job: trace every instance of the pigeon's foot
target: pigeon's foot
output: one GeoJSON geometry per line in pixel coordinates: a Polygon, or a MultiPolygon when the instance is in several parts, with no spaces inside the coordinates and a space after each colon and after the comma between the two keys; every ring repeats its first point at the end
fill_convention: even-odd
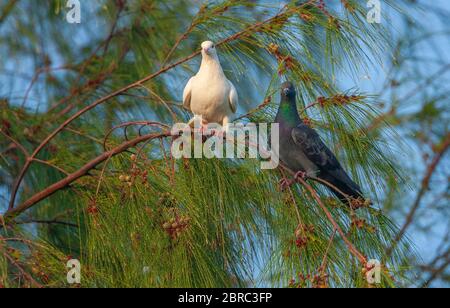
{"type": "Polygon", "coordinates": [[[208,129],[207,124],[206,126],[203,122],[201,126],[198,130],[198,133],[201,135],[207,135],[208,133],[208,129]]]}
{"type": "Polygon", "coordinates": [[[284,178],[280,180],[279,184],[281,189],[284,191],[285,190],[289,187],[296,183],[298,179],[302,179],[306,181],[309,177],[308,178],[308,173],[303,171],[299,171],[294,175],[293,179],[284,178]]]}
{"type": "Polygon", "coordinates": [[[194,129],[194,133],[198,133],[199,135],[206,136],[210,134],[210,132],[208,128],[208,124],[206,122],[206,124],[202,122],[202,123],[199,128],[195,127],[194,129]]]}
{"type": "Polygon", "coordinates": [[[225,136],[227,132],[224,130],[215,130],[214,132],[214,136],[219,137],[217,138],[223,139],[225,136]]]}
{"type": "Polygon", "coordinates": [[[279,181],[279,185],[282,191],[284,191],[288,188],[291,187],[294,183],[294,181],[287,178],[284,178],[279,181]]]}
{"type": "Polygon", "coordinates": [[[202,135],[205,135],[208,129],[208,121],[204,120],[202,116],[198,115],[194,115],[194,117],[189,121],[188,125],[193,129],[194,133],[198,133],[202,135]]]}
{"type": "Polygon", "coordinates": [[[295,181],[296,180],[301,179],[306,180],[308,179],[308,175],[307,173],[302,171],[298,171],[294,176],[295,181]]]}

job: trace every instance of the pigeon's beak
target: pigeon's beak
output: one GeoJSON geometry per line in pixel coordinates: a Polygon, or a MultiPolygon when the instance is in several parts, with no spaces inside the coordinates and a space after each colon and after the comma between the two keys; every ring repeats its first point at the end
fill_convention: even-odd
{"type": "Polygon", "coordinates": [[[206,54],[209,54],[210,49],[211,48],[207,47],[203,49],[206,54]]]}

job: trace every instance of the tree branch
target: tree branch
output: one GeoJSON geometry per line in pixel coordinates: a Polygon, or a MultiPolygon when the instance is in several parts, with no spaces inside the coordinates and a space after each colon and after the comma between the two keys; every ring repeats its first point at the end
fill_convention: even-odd
{"type": "MultiPolygon", "coordinates": [[[[330,212],[323,203],[319,196],[313,187],[306,182],[306,181],[299,177],[297,181],[308,190],[311,195],[316,201],[320,207],[324,212],[327,218],[333,226],[333,228],[337,231],[344,241],[349,250],[352,255],[354,255],[363,266],[367,266],[367,258],[360,252],[358,250],[350,241],[345,234],[330,212]]],[[[282,168],[292,174],[295,173],[283,165],[281,165],[282,168]]]]}
{"type": "Polygon", "coordinates": [[[414,202],[412,207],[409,212],[403,225],[399,232],[395,238],[392,245],[387,249],[387,255],[390,255],[397,245],[402,239],[405,235],[408,229],[413,222],[416,214],[421,204],[422,200],[429,188],[430,182],[439,164],[447,151],[450,147],[450,135],[449,133],[440,149],[435,155],[432,161],[428,167],[424,177],[422,181],[421,188],[414,202]]]}
{"type": "Polygon", "coordinates": [[[30,156],[28,152],[25,148],[24,146],[23,146],[17,141],[12,137],[5,132],[0,128],[0,133],[3,135],[20,149],[27,159],[30,156]]]}
{"type": "Polygon", "coordinates": [[[77,171],[71,174],[62,180],[37,193],[17,207],[9,210],[5,213],[4,218],[7,221],[14,218],[43,200],[51,196],[60,190],[68,186],[75,181],[89,173],[90,171],[109,158],[115,156],[140,143],[152,139],[170,136],[170,133],[159,133],[157,134],[151,134],[139,137],[125,143],[97,157],[89,162],[77,171]]]}
{"type": "Polygon", "coordinates": [[[15,224],[19,225],[26,224],[35,224],[54,225],[60,225],[76,228],[80,227],[77,225],[79,224],[70,223],[72,222],[60,221],[55,219],[51,220],[43,220],[31,219],[29,220],[16,222],[15,224]]]}
{"type": "Polygon", "coordinates": [[[47,161],[42,160],[34,158],[33,161],[50,167],[53,168],[66,175],[69,175],[69,173],[63,169],[47,161]]]}
{"type": "Polygon", "coordinates": [[[342,229],[334,219],[332,215],[323,203],[317,193],[307,182],[300,178],[297,180],[308,190],[324,212],[326,216],[333,226],[341,236],[348,248],[351,254],[353,254],[363,266],[366,266],[367,260],[365,256],[357,250],[357,249],[348,239],[342,229]]]}
{"type": "Polygon", "coordinates": [[[2,12],[3,11],[0,16],[0,25],[4,22],[14,8],[18,1],[19,0],[10,0],[8,4],[4,5],[2,12]]]}
{"type": "Polygon", "coordinates": [[[11,257],[8,253],[4,252],[3,253],[4,257],[15,267],[19,270],[20,273],[24,276],[26,280],[31,281],[29,282],[35,285],[35,286],[39,288],[43,288],[43,286],[39,283],[28,273],[15,261],[13,257],[11,257]]]}

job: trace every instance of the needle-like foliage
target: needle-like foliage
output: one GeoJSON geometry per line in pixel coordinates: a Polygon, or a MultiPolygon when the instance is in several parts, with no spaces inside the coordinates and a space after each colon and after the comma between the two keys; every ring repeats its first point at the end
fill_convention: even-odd
{"type": "MultiPolygon", "coordinates": [[[[6,187],[1,200],[8,209],[3,212],[0,242],[0,286],[67,286],[65,262],[73,257],[82,261],[82,287],[237,287],[254,286],[295,287],[369,287],[365,273],[372,270],[368,261],[374,259],[381,262],[381,287],[398,287],[403,278],[406,239],[391,252],[386,252],[398,230],[380,209],[379,198],[405,180],[397,165],[391,144],[400,142],[393,130],[371,131],[371,123],[380,118],[372,96],[353,89],[342,89],[337,80],[341,75],[354,75],[377,62],[390,44],[382,25],[367,23],[366,1],[294,1],[275,5],[270,1],[228,0],[199,4],[195,1],[166,1],[122,0],[83,4],[81,25],[68,25],[64,17],[64,0],[41,3],[13,1],[0,7],[0,29],[1,52],[8,55],[8,62],[29,61],[32,82],[4,95],[0,111],[1,147],[7,150],[0,153],[0,185],[6,187]],[[271,122],[277,110],[279,83],[288,79],[296,85],[299,96],[299,114],[319,132],[374,203],[356,211],[348,209],[331,195],[324,185],[309,181],[281,191],[278,183],[285,170],[260,170],[258,159],[172,159],[170,152],[171,136],[167,135],[168,126],[190,119],[180,102],[183,86],[199,65],[199,43],[207,39],[215,41],[228,78],[237,86],[241,102],[242,121],[271,122]],[[19,36],[21,44],[14,43],[19,36]]],[[[394,7],[400,1],[384,1],[394,7]]]]}

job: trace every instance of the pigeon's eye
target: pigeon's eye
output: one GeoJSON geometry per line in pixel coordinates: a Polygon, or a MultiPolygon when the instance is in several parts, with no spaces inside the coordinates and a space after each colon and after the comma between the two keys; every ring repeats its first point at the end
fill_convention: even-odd
{"type": "Polygon", "coordinates": [[[215,45],[212,45],[212,49],[215,49],[215,45]]]}

